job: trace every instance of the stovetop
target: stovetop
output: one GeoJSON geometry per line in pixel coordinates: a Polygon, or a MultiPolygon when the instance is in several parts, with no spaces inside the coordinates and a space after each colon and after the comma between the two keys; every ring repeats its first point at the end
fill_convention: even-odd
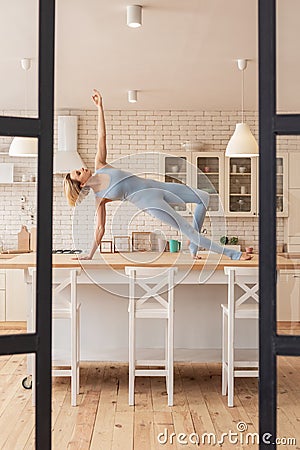
{"type": "Polygon", "coordinates": [[[80,249],[58,249],[56,250],[52,250],[52,254],[78,254],[82,253],[82,250],[80,249]]]}

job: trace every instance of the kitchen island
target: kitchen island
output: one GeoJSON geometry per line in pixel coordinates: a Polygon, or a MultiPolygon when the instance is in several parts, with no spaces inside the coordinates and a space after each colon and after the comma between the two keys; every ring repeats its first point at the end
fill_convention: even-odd
{"type": "MultiPolygon", "coordinates": [[[[81,268],[81,273],[78,279],[78,296],[82,306],[81,325],[81,360],[94,360],[127,361],[128,322],[127,303],[128,288],[127,279],[124,274],[124,267],[128,265],[150,265],[154,267],[169,267],[174,265],[178,267],[175,292],[175,360],[212,361],[219,361],[221,353],[221,303],[226,302],[227,288],[227,281],[223,270],[225,266],[258,267],[258,256],[254,255],[252,261],[233,261],[215,254],[203,255],[202,260],[192,260],[189,254],[181,253],[132,252],[134,253],[97,254],[92,261],[80,261],[73,255],[53,255],[53,268],[81,268]]],[[[0,267],[7,269],[22,269],[29,291],[32,289],[28,269],[35,266],[36,255],[31,253],[0,259],[0,267]]],[[[163,327],[155,326],[145,320],[142,327],[137,331],[142,335],[138,340],[142,348],[158,348],[162,347],[163,327]]],[[[253,332],[253,323],[245,321],[237,331],[239,335],[238,346],[251,349],[257,346],[257,333],[253,332]]],[[[278,256],[278,270],[300,269],[300,260],[278,256]]],[[[55,332],[63,340],[67,330],[63,327],[55,332]]]]}

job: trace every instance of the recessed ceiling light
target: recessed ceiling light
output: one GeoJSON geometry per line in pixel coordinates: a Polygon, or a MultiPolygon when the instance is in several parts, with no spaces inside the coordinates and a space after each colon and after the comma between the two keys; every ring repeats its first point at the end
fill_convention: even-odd
{"type": "Polygon", "coordinates": [[[129,27],[136,28],[141,26],[142,24],[142,6],[138,5],[130,5],[132,6],[127,6],[127,24],[129,27]]]}
{"type": "Polygon", "coordinates": [[[130,103],[134,103],[137,102],[137,90],[129,90],[128,93],[128,100],[130,103]]]}

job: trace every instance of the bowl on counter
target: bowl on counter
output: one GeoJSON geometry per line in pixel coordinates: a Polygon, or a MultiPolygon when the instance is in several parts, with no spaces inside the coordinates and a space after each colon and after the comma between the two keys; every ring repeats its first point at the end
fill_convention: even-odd
{"type": "Polygon", "coordinates": [[[189,151],[199,151],[203,149],[204,145],[202,141],[198,140],[193,140],[189,141],[186,141],[181,144],[182,148],[189,151]]]}

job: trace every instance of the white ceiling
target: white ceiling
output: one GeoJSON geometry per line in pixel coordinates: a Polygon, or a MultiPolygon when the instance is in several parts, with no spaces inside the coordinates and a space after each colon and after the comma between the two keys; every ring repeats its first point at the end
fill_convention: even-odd
{"type": "MultiPolygon", "coordinates": [[[[135,30],[126,26],[126,4],[133,4],[125,0],[57,0],[56,65],[56,85],[55,94],[56,108],[93,108],[90,98],[92,88],[96,87],[103,93],[105,109],[184,109],[188,110],[241,109],[241,73],[237,68],[235,60],[240,57],[250,59],[245,75],[245,109],[257,109],[258,52],[257,47],[257,0],[143,0],[138,2],[143,6],[143,26],[135,30]],[[131,105],[127,100],[128,89],[138,89],[138,103],[131,105]]],[[[0,0],[1,19],[0,38],[0,110],[23,109],[35,109],[37,104],[37,0],[0,0]],[[33,57],[33,68],[26,74],[20,67],[19,61],[23,57],[33,57]],[[25,99],[26,88],[28,95],[27,105],[25,99]]],[[[300,71],[299,41],[300,0],[278,0],[280,43],[278,49],[280,90],[279,101],[280,109],[288,111],[298,111],[300,105],[298,82],[300,71]]]]}

